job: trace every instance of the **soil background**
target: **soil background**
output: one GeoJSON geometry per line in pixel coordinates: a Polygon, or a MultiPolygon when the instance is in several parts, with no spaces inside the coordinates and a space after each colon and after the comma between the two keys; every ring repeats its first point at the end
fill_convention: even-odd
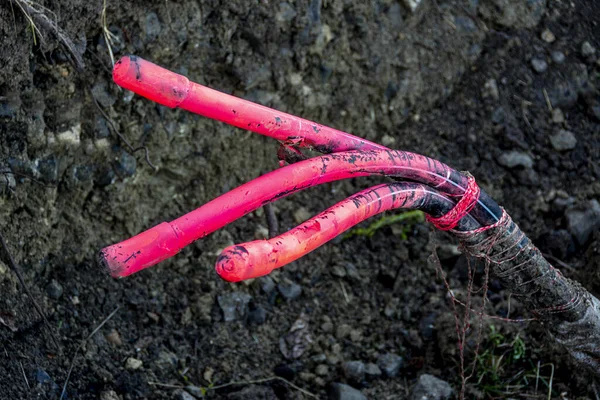
{"type": "MultiPolygon", "coordinates": [[[[193,209],[278,165],[275,142],[180,110],[167,109],[118,88],[111,80],[111,62],[104,29],[110,32],[114,57],[132,53],[185,75],[196,82],[396,148],[424,154],[471,173],[558,267],[598,296],[600,292],[600,199],[600,6],[593,1],[425,0],[413,11],[407,3],[390,0],[359,2],[339,0],[290,1],[194,0],[165,1],[5,0],[0,6],[0,229],[51,326],[44,325],[7,264],[0,263],[0,399],[58,398],[77,348],[114,309],[121,307],[83,346],[73,364],[65,398],[138,399],[189,398],[179,387],[188,386],[190,394],[217,399],[300,399],[309,397],[281,380],[245,383],[277,375],[322,398],[345,398],[327,392],[333,382],[349,383],[371,399],[408,399],[418,377],[426,372],[448,382],[457,394],[460,389],[459,359],[452,308],[444,281],[428,259],[436,241],[452,292],[464,296],[468,281],[467,262],[450,238],[432,231],[425,221],[384,226],[372,236],[340,238],[266,278],[243,284],[224,283],[213,271],[216,255],[228,245],[263,237],[267,226],[261,209],[183,250],[178,256],[126,279],[113,280],[95,263],[98,250],[193,209]],[[23,14],[23,3],[41,12],[52,24],[39,24],[37,34],[23,14]],[[140,151],[134,153],[116,133],[106,115],[133,147],[146,146],[154,171],[140,151]],[[348,370],[346,361],[364,362],[370,372],[357,378],[348,370]],[[83,60],[83,68],[74,68],[74,53],[83,60]],[[51,340],[54,334],[61,344],[61,355],[51,340]],[[73,42],[67,52],[60,34],[73,42]],[[288,341],[297,345],[290,355],[288,341]]],[[[475,374],[468,384],[466,398],[547,398],[551,381],[551,398],[585,398],[594,396],[594,380],[578,368],[535,322],[508,322],[486,317],[475,374]]],[[[274,209],[283,231],[378,180],[358,179],[329,184],[277,201],[274,209]]],[[[531,317],[491,279],[486,314],[519,319],[531,317]]],[[[473,359],[474,333],[466,345],[467,362],[473,359]]]]}

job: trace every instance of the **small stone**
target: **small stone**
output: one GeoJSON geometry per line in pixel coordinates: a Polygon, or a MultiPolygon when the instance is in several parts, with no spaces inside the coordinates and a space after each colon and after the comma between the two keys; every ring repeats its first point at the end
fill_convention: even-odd
{"type": "Polygon", "coordinates": [[[257,240],[264,240],[269,238],[269,232],[268,228],[264,227],[265,226],[258,224],[254,232],[254,239],[257,240]]]}
{"type": "Polygon", "coordinates": [[[332,322],[330,321],[326,321],[328,322],[324,322],[321,326],[321,329],[326,333],[330,333],[333,331],[334,327],[332,322]]]}
{"type": "Polygon", "coordinates": [[[247,313],[248,305],[252,297],[246,293],[236,292],[229,293],[218,296],[217,300],[223,314],[224,321],[228,322],[245,319],[247,313]]]}
{"type": "Polygon", "coordinates": [[[346,275],[346,270],[343,266],[339,265],[334,265],[331,271],[331,273],[335,276],[339,278],[344,278],[346,275]]]}
{"type": "Polygon", "coordinates": [[[151,12],[146,15],[144,27],[146,35],[147,41],[153,41],[157,39],[161,32],[161,25],[158,17],[156,13],[151,12]]]}
{"type": "Polygon", "coordinates": [[[56,136],[59,143],[70,146],[78,146],[81,141],[80,135],[81,137],[81,124],[76,124],[67,130],[57,134],[56,136]]]}
{"type": "Polygon", "coordinates": [[[142,367],[143,363],[141,360],[132,357],[128,357],[130,358],[127,358],[125,368],[129,370],[136,370],[142,367]]]}
{"type": "Polygon", "coordinates": [[[368,363],[365,367],[365,377],[368,379],[374,379],[378,378],[382,375],[382,371],[381,370],[376,364],[372,363],[368,363]]]}
{"type": "Polygon", "coordinates": [[[545,29],[541,34],[541,39],[548,43],[553,43],[556,39],[555,35],[549,29],[545,29]]]}
{"type": "Polygon", "coordinates": [[[262,325],[266,320],[266,311],[263,307],[259,306],[254,306],[256,307],[251,307],[248,313],[248,323],[258,325],[262,325]]]}
{"type": "Polygon", "coordinates": [[[50,298],[54,299],[58,299],[62,296],[63,292],[63,288],[56,280],[52,280],[46,287],[46,292],[50,298]]]}
{"type": "Polygon", "coordinates": [[[514,168],[518,167],[531,168],[533,165],[533,159],[527,154],[523,152],[517,151],[508,151],[510,152],[505,152],[500,155],[497,160],[499,164],[508,168],[514,168]]]}
{"type": "Polygon", "coordinates": [[[422,0],[404,0],[404,3],[407,8],[412,12],[414,13],[422,2],[422,0]]]}
{"type": "Polygon", "coordinates": [[[360,361],[350,361],[343,363],[342,368],[345,377],[350,381],[357,383],[359,383],[363,381],[365,377],[365,364],[360,361]]]}
{"type": "Polygon", "coordinates": [[[108,92],[106,82],[102,81],[93,86],[91,90],[92,94],[98,103],[104,108],[109,108],[115,104],[116,99],[108,92]]]}
{"type": "Polygon", "coordinates": [[[100,400],[121,400],[121,398],[115,391],[111,390],[107,390],[100,393],[100,397],[99,395],[100,400]]]}
{"type": "Polygon", "coordinates": [[[7,194],[13,192],[16,187],[16,180],[13,174],[6,172],[8,173],[1,174],[0,177],[0,194],[7,194]]]}
{"type": "Polygon", "coordinates": [[[400,356],[393,353],[385,353],[387,354],[380,355],[377,361],[378,365],[383,372],[385,376],[391,378],[397,376],[400,370],[404,364],[404,359],[400,356]]]}
{"type": "Polygon", "coordinates": [[[441,261],[445,261],[453,259],[461,255],[462,254],[460,250],[458,249],[458,245],[454,244],[442,244],[438,246],[437,253],[441,261]]]}
{"type": "Polygon", "coordinates": [[[489,97],[493,99],[494,100],[498,100],[499,98],[499,91],[497,83],[498,82],[494,79],[490,79],[485,82],[484,86],[483,95],[484,98],[489,97]]]}
{"type": "Polygon", "coordinates": [[[392,137],[394,136],[388,135],[387,134],[382,137],[381,142],[384,146],[388,147],[392,147],[396,142],[396,138],[392,137]]]}
{"type": "Polygon", "coordinates": [[[351,326],[347,324],[342,324],[337,327],[336,332],[336,337],[339,341],[340,340],[344,339],[349,336],[349,335],[352,330],[351,326]]]}
{"type": "Polygon", "coordinates": [[[301,74],[297,73],[291,73],[288,79],[290,84],[293,86],[297,86],[301,84],[303,79],[301,74]]]}
{"type": "Polygon", "coordinates": [[[594,199],[589,202],[582,208],[575,208],[568,210],[565,214],[567,224],[567,228],[573,236],[578,244],[581,246],[585,245],[590,237],[593,231],[600,228],[600,203],[594,199]]]}
{"type": "Polygon", "coordinates": [[[304,207],[300,207],[293,213],[294,219],[297,224],[300,224],[306,221],[312,217],[311,213],[304,207]]]}
{"type": "Polygon", "coordinates": [[[582,43],[581,49],[581,53],[585,58],[593,56],[596,52],[596,49],[587,41],[586,41],[582,43]]]}
{"type": "Polygon", "coordinates": [[[160,369],[171,369],[177,365],[178,359],[177,355],[169,351],[163,350],[159,352],[157,359],[153,363],[160,369]]]}
{"type": "Polygon", "coordinates": [[[285,299],[289,300],[293,300],[297,298],[301,295],[302,291],[302,287],[294,282],[290,281],[278,283],[277,288],[279,292],[285,299]]]}
{"type": "Polygon", "coordinates": [[[206,395],[206,390],[207,389],[192,385],[189,385],[185,387],[185,391],[186,391],[190,394],[196,398],[204,398],[206,395]]]}
{"type": "Polygon", "coordinates": [[[181,389],[177,389],[174,393],[174,395],[175,399],[180,400],[195,400],[196,398],[189,393],[181,389]]]}
{"type": "Polygon", "coordinates": [[[328,400],[367,400],[367,397],[363,393],[356,389],[355,389],[348,385],[340,383],[334,383],[330,385],[328,392],[328,400]]]}
{"type": "Polygon", "coordinates": [[[276,13],[275,18],[277,22],[281,23],[288,22],[292,20],[296,17],[297,13],[293,7],[288,3],[284,2],[280,2],[282,3],[279,3],[279,11],[276,13]]]}
{"type": "Polygon", "coordinates": [[[123,149],[117,146],[112,149],[116,152],[115,160],[116,162],[114,166],[115,171],[119,177],[129,177],[134,175],[136,171],[137,163],[136,158],[132,155],[127,152],[123,149]]]}
{"type": "Polygon", "coordinates": [[[554,108],[552,111],[552,122],[556,124],[561,124],[565,122],[565,119],[564,114],[560,108],[554,108]]]}
{"type": "Polygon", "coordinates": [[[119,346],[122,345],[122,340],[120,336],[120,335],[116,329],[112,329],[109,333],[105,335],[105,337],[108,342],[119,346]]]}
{"type": "Polygon", "coordinates": [[[577,141],[575,135],[571,132],[567,130],[561,129],[557,133],[549,137],[552,146],[555,150],[560,151],[572,150],[576,147],[577,141]]]}
{"type": "Polygon", "coordinates": [[[329,374],[329,370],[328,366],[324,364],[321,364],[317,366],[315,370],[316,375],[321,376],[326,376],[329,374]]]}
{"type": "Polygon", "coordinates": [[[57,159],[53,156],[48,156],[47,158],[36,160],[37,167],[41,180],[48,182],[57,182],[58,178],[58,163],[57,159]]]}
{"type": "Polygon", "coordinates": [[[209,294],[205,294],[199,298],[195,304],[194,310],[198,318],[198,322],[207,323],[212,323],[212,318],[211,313],[214,302],[213,296],[209,294]]]}
{"type": "Polygon", "coordinates": [[[494,124],[499,125],[503,124],[506,120],[506,112],[504,108],[502,107],[498,107],[493,111],[491,120],[494,124]]]}
{"type": "Polygon", "coordinates": [[[552,51],[551,54],[551,58],[553,62],[557,64],[561,64],[565,61],[566,57],[564,53],[560,51],[552,51]]]}
{"type": "Polygon", "coordinates": [[[350,340],[355,343],[360,342],[362,339],[362,331],[358,329],[353,329],[350,333],[350,340]]]}
{"type": "Polygon", "coordinates": [[[275,283],[271,277],[267,276],[263,276],[258,279],[258,281],[260,284],[261,288],[264,293],[269,294],[275,290],[275,283]]]}
{"type": "Polygon", "coordinates": [[[548,66],[547,62],[543,59],[539,58],[533,58],[531,61],[531,65],[535,72],[539,73],[543,73],[547,71],[548,66]]]}
{"type": "Polygon", "coordinates": [[[431,375],[424,374],[419,377],[417,384],[413,388],[410,396],[410,400],[446,400],[450,398],[452,394],[452,388],[448,383],[431,375]]]}

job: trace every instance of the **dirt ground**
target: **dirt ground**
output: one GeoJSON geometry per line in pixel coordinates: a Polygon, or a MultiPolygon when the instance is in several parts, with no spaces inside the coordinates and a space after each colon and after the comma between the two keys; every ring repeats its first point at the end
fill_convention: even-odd
{"type": "MultiPolygon", "coordinates": [[[[0,262],[0,399],[58,398],[72,366],[64,398],[136,399],[141,398],[285,399],[344,398],[327,392],[333,383],[349,383],[371,399],[408,399],[419,376],[428,373],[448,382],[456,395],[460,389],[459,357],[452,306],[443,280],[428,259],[436,242],[451,289],[460,297],[467,289],[466,261],[448,236],[435,234],[426,222],[401,223],[380,228],[372,235],[338,239],[267,278],[235,285],[221,281],[212,268],[221,248],[263,236],[267,222],[261,209],[185,249],[171,260],[122,280],[111,279],[95,262],[98,250],[191,210],[278,165],[275,142],[180,110],[171,110],[120,90],[111,80],[111,61],[105,31],[109,32],[115,57],[133,53],[216,89],[329,125],[386,145],[431,156],[461,170],[468,170],[563,272],[600,296],[600,207],[592,200],[600,198],[600,6],[593,1],[499,0],[423,0],[414,12],[404,1],[303,0],[284,2],[269,0],[184,0],[172,1],[75,0],[7,1],[0,3],[0,230],[50,324],[46,327],[8,265],[0,262]],[[110,120],[133,147],[146,146],[152,169],[141,150],[134,153],[115,133],[110,120]],[[352,372],[349,361],[364,363],[367,374],[352,372]]],[[[537,323],[486,318],[474,375],[468,382],[466,398],[597,398],[600,387],[549,339],[537,323]]],[[[378,180],[357,179],[325,185],[278,201],[274,209],[283,231],[378,180]]],[[[531,317],[491,279],[486,314],[518,320],[531,317]]],[[[471,363],[477,340],[473,333],[467,343],[466,360],[471,363]]]]}

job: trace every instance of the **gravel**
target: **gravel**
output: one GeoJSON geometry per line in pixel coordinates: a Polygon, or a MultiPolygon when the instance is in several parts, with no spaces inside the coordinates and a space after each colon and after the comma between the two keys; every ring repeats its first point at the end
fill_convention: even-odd
{"type": "Polygon", "coordinates": [[[363,393],[356,389],[355,389],[348,385],[340,383],[334,383],[329,387],[328,396],[329,400],[367,400],[367,397],[363,393]]]}
{"type": "Polygon", "coordinates": [[[594,230],[600,228],[600,205],[596,199],[589,201],[583,208],[574,208],[566,211],[565,215],[567,222],[567,227],[569,231],[573,236],[578,244],[582,246],[587,242],[594,230]]]}
{"type": "Polygon", "coordinates": [[[420,376],[410,395],[410,400],[445,400],[450,398],[452,394],[452,388],[448,383],[429,374],[425,374],[420,376]]]}
{"type": "Polygon", "coordinates": [[[510,152],[505,152],[500,155],[497,160],[499,164],[508,168],[515,168],[519,167],[530,168],[533,166],[533,159],[527,154],[523,152],[517,151],[508,151],[510,152]]]}
{"type": "Polygon", "coordinates": [[[49,297],[53,299],[58,299],[62,296],[63,292],[63,288],[56,280],[52,280],[46,287],[46,292],[49,297]]]}
{"type": "Polygon", "coordinates": [[[570,131],[561,129],[555,134],[550,137],[550,141],[553,148],[558,151],[562,151],[571,150],[575,148],[577,143],[577,140],[574,134],[570,131]]]}
{"type": "Polygon", "coordinates": [[[387,353],[382,355],[378,358],[377,363],[380,368],[385,376],[391,378],[396,377],[401,369],[404,365],[404,359],[400,356],[393,353],[387,353]]]}
{"type": "Polygon", "coordinates": [[[531,65],[534,71],[538,73],[542,73],[546,72],[548,68],[548,64],[544,59],[538,58],[533,58],[531,61],[531,65]]]}
{"type": "Polygon", "coordinates": [[[359,383],[363,381],[365,377],[365,364],[360,361],[350,361],[343,363],[342,368],[345,377],[350,381],[354,382],[359,383]]]}
{"type": "Polygon", "coordinates": [[[278,283],[277,288],[280,294],[287,300],[293,300],[297,298],[301,295],[302,291],[302,287],[294,282],[290,281],[278,283]]]}
{"type": "Polygon", "coordinates": [[[229,322],[238,320],[242,320],[247,316],[248,304],[252,298],[251,296],[245,293],[237,292],[232,292],[218,296],[217,300],[223,314],[224,321],[229,322]]]}

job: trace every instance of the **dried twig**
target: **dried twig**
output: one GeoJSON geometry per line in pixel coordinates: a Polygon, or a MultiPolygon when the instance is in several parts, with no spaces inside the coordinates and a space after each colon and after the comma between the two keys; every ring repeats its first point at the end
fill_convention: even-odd
{"type": "Polygon", "coordinates": [[[58,25],[55,20],[51,19],[47,14],[55,16],[52,11],[30,0],[12,0],[21,10],[25,17],[31,25],[33,30],[37,33],[42,41],[44,40],[42,35],[38,27],[38,25],[44,29],[53,33],[59,42],[67,51],[71,55],[71,59],[76,69],[80,71],[84,69],[84,63],[82,58],[71,39],[70,39],[58,25]]]}
{"type": "Polygon", "coordinates": [[[273,205],[271,203],[267,203],[263,208],[265,212],[268,230],[269,238],[273,238],[277,236],[279,230],[278,225],[278,221],[274,211],[273,205]]]}
{"type": "Polygon", "coordinates": [[[115,62],[114,55],[112,49],[112,44],[113,40],[119,40],[108,28],[107,23],[107,15],[106,11],[107,7],[107,1],[103,0],[102,17],[101,15],[102,21],[102,26],[103,34],[108,50],[112,65],[114,66],[115,62]]]}

